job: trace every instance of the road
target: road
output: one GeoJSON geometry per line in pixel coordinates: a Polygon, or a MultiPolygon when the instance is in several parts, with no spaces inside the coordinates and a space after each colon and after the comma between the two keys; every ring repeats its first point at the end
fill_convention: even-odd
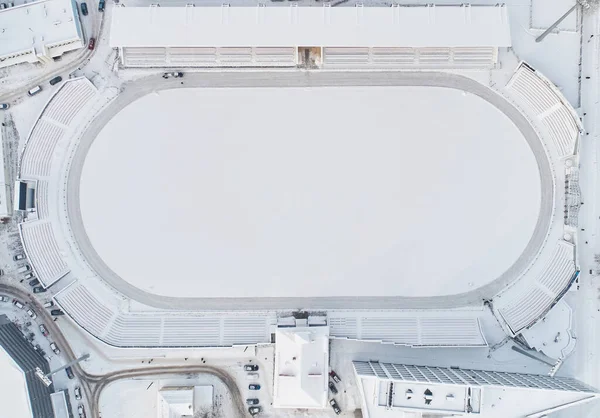
{"type": "Polygon", "coordinates": [[[106,282],[123,294],[146,305],[163,309],[190,310],[313,309],[333,309],[346,308],[363,309],[378,308],[382,309],[449,308],[473,305],[480,306],[483,299],[490,299],[520,275],[539,252],[550,228],[554,201],[553,175],[543,146],[534,129],[523,114],[507,100],[489,88],[469,78],[454,74],[430,72],[322,72],[282,71],[278,72],[217,72],[187,73],[183,80],[175,79],[164,80],[157,75],[127,84],[120,95],[96,117],[82,137],[80,144],[72,160],[66,187],[68,217],[72,232],[88,264],[106,282]],[[99,132],[110,119],[131,102],[153,91],[176,88],[209,88],[252,87],[387,86],[423,86],[453,88],[471,93],[490,103],[512,120],[529,144],[536,158],[541,178],[541,208],[535,230],[525,250],[513,265],[501,277],[478,289],[458,295],[426,298],[388,297],[345,297],[299,298],[179,298],[158,296],[141,290],[122,279],[107,266],[95,251],[86,234],[79,205],[79,181],[86,153],[99,132]]]}
{"type": "MultiPolygon", "coordinates": [[[[231,375],[216,367],[202,365],[162,366],[120,370],[102,375],[90,374],[83,369],[80,364],[71,366],[75,375],[81,384],[81,388],[83,392],[83,402],[87,402],[86,409],[92,418],[101,418],[99,407],[99,401],[103,390],[110,384],[124,379],[146,377],[150,378],[167,375],[197,373],[209,374],[216,377],[222,381],[228,389],[240,418],[247,416],[244,399],[240,390],[235,380],[231,375]]],[[[53,340],[60,348],[66,364],[77,358],[69,343],[58,327],[53,318],[37,299],[30,293],[12,286],[0,284],[0,292],[28,303],[38,315],[39,321],[46,326],[53,340]]]]}

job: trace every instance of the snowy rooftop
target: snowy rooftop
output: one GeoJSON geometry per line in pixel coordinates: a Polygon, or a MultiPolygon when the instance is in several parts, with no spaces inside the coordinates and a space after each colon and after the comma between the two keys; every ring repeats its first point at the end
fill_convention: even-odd
{"type": "Polygon", "coordinates": [[[293,328],[279,328],[276,333],[274,395],[273,406],[280,408],[324,408],[327,398],[329,344],[327,327],[295,327],[293,328]]]}
{"type": "Polygon", "coordinates": [[[72,0],[41,0],[39,1],[15,6],[0,11],[0,57],[34,48],[37,54],[43,53],[45,46],[59,42],[81,38],[81,31],[76,12],[76,7],[72,0]]]}
{"type": "Polygon", "coordinates": [[[489,46],[506,47],[511,45],[510,31],[506,6],[430,6],[408,7],[297,7],[293,5],[289,7],[120,7],[113,10],[110,45],[114,47],[159,47],[169,46],[220,47],[251,46],[268,47],[307,46],[366,47],[370,46],[391,47],[452,47],[489,46]]]}

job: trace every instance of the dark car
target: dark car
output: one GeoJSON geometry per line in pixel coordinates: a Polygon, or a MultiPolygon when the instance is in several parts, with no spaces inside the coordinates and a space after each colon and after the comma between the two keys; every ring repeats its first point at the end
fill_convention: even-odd
{"type": "Polygon", "coordinates": [[[88,8],[86,3],[84,2],[83,1],[80,5],[82,15],[87,16],[88,14],[88,8]]]}
{"type": "Polygon", "coordinates": [[[7,103],[0,103],[0,110],[5,110],[9,109],[10,105],[7,103]]]}
{"type": "Polygon", "coordinates": [[[338,404],[335,400],[336,399],[331,399],[329,402],[333,409],[337,416],[338,415],[341,413],[341,410],[338,404]]]}
{"type": "Polygon", "coordinates": [[[105,0],[99,0],[98,7],[98,11],[103,12],[105,8],[105,0]]]}
{"type": "Polygon", "coordinates": [[[259,370],[259,366],[254,364],[246,364],[244,367],[244,371],[257,371],[259,370]]]}
{"type": "Polygon", "coordinates": [[[64,312],[60,309],[54,309],[49,313],[54,316],[59,316],[64,315],[64,312]]]}
{"type": "Polygon", "coordinates": [[[69,379],[73,379],[74,377],[74,375],[71,367],[70,366],[66,368],[65,367],[65,371],[69,379]]]}
{"type": "Polygon", "coordinates": [[[91,50],[93,50],[95,47],[95,40],[96,42],[95,38],[91,37],[93,38],[90,38],[88,45],[88,49],[91,50]]]}
{"type": "Polygon", "coordinates": [[[338,392],[338,391],[334,383],[333,382],[329,382],[328,385],[330,390],[333,394],[337,394],[338,392]]]}
{"type": "Polygon", "coordinates": [[[44,287],[40,286],[37,286],[33,288],[33,292],[34,294],[43,293],[47,291],[44,287]]]}
{"type": "Polygon", "coordinates": [[[262,411],[262,408],[259,406],[250,406],[252,407],[248,408],[249,413],[254,416],[255,415],[256,415],[262,411]]]}
{"type": "Polygon", "coordinates": [[[51,85],[54,85],[62,81],[62,77],[61,76],[57,76],[53,78],[49,81],[50,86],[51,85]]]}
{"type": "Polygon", "coordinates": [[[36,286],[40,284],[39,280],[36,278],[34,278],[34,279],[28,282],[31,287],[32,287],[36,286]]]}
{"type": "Polygon", "coordinates": [[[257,398],[248,398],[250,399],[246,399],[247,406],[248,405],[255,405],[259,404],[259,399],[257,398]]]}
{"type": "Polygon", "coordinates": [[[340,383],[341,381],[341,380],[337,374],[332,370],[331,369],[330,374],[329,372],[330,376],[334,381],[336,383],[340,383]]]}
{"type": "Polygon", "coordinates": [[[250,384],[248,388],[250,390],[260,390],[261,388],[262,387],[258,384],[250,384]]]}

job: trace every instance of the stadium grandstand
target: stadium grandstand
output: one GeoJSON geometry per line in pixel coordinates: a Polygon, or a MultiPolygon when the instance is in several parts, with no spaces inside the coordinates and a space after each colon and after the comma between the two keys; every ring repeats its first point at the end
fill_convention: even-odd
{"type": "Polygon", "coordinates": [[[41,0],[22,4],[0,10],[0,68],[26,62],[33,63],[46,63],[67,52],[81,48],[85,45],[76,2],[75,0],[41,0]]]}
{"type": "Polygon", "coordinates": [[[50,372],[48,361],[37,351],[33,347],[14,323],[10,321],[6,315],[0,315],[0,345],[12,358],[24,374],[31,408],[32,418],[54,418],[51,396],[54,390],[53,385],[46,386],[36,374],[38,368],[45,374],[50,372]]]}
{"type": "Polygon", "coordinates": [[[119,50],[122,65],[127,67],[318,67],[326,69],[357,68],[493,68],[498,64],[498,49],[511,46],[509,22],[505,5],[483,6],[468,5],[454,6],[427,5],[406,7],[396,4],[392,7],[331,7],[328,2],[321,7],[273,6],[259,5],[255,7],[192,7],[115,7],[111,25],[110,45],[119,50]]]}

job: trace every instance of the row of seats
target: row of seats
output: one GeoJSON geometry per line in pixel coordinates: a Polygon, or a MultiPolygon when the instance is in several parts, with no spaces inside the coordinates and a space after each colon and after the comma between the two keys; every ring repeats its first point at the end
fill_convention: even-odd
{"type": "Polygon", "coordinates": [[[65,81],[63,85],[50,100],[46,106],[28,138],[22,156],[20,168],[20,178],[25,179],[31,179],[49,176],[54,155],[57,145],[65,133],[65,126],[70,123],[97,91],[88,79],[82,78],[65,81]]]}
{"type": "Polygon", "coordinates": [[[494,298],[494,307],[515,335],[533,324],[549,310],[572,282],[576,272],[574,260],[574,245],[564,241],[558,241],[551,257],[533,283],[523,287],[517,285],[509,288],[494,298]]]}
{"type": "Polygon", "coordinates": [[[109,296],[99,299],[83,284],[76,283],[55,296],[56,301],[79,325],[98,338],[111,345],[121,347],[178,347],[223,346],[263,343],[270,342],[270,327],[274,320],[269,314],[215,314],[205,315],[186,312],[179,313],[171,312],[126,313],[119,310],[116,303],[111,306],[109,296]]]}
{"type": "Polygon", "coordinates": [[[50,222],[45,220],[39,221],[32,221],[21,223],[19,228],[25,251],[29,260],[32,264],[37,277],[44,286],[47,287],[68,273],[69,269],[65,261],[64,261],[50,222]]]}
{"type": "Polygon", "coordinates": [[[86,79],[80,79],[65,84],[60,93],[55,96],[44,112],[44,116],[48,119],[52,120],[64,125],[69,125],[84,105],[93,97],[96,92],[95,87],[86,79]]]}
{"type": "Polygon", "coordinates": [[[448,68],[492,68],[497,62],[497,51],[495,47],[449,48],[420,48],[398,47],[358,47],[354,48],[342,47],[326,47],[323,51],[323,62],[325,67],[361,66],[367,68],[376,68],[380,67],[391,68],[411,68],[425,67],[448,68]]]}
{"type": "Polygon", "coordinates": [[[482,333],[478,316],[471,313],[432,316],[414,311],[408,315],[396,316],[392,314],[384,316],[374,316],[366,315],[358,316],[350,314],[346,315],[333,313],[329,314],[330,336],[337,338],[344,338],[356,340],[368,340],[410,346],[434,346],[438,347],[451,346],[486,346],[487,343],[482,333]]]}
{"type": "Polygon", "coordinates": [[[554,87],[548,80],[523,62],[517,69],[507,85],[508,91],[512,93],[527,104],[534,112],[547,129],[560,157],[566,157],[574,154],[577,139],[580,133],[578,122],[570,105],[567,101],[554,87]]]}
{"type": "Polygon", "coordinates": [[[296,66],[296,49],[291,47],[287,48],[273,47],[200,47],[196,48],[186,47],[143,48],[137,47],[124,47],[123,52],[123,65],[130,67],[185,66],[216,67],[283,66],[296,66]]]}
{"type": "Polygon", "coordinates": [[[43,180],[39,180],[36,185],[35,193],[36,195],[36,207],[38,219],[48,219],[49,217],[48,186],[48,182],[43,180]]]}

